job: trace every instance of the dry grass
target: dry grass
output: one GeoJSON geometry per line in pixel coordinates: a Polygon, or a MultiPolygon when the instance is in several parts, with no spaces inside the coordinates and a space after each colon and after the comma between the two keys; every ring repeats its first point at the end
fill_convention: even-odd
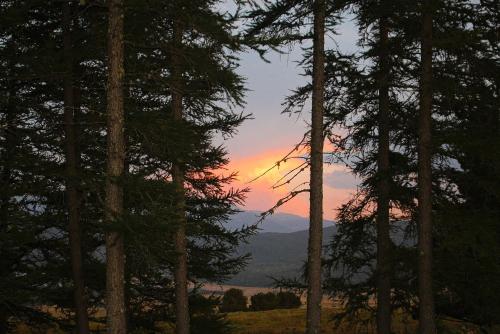
{"type": "MultiPolygon", "coordinates": [[[[265,334],[278,334],[285,333],[289,334],[304,333],[305,323],[305,311],[304,307],[299,309],[273,310],[269,311],[251,312],[242,312],[230,313],[228,317],[235,327],[234,334],[254,334],[258,333],[265,334]]],[[[333,331],[328,328],[329,326],[328,322],[324,318],[322,322],[323,334],[333,333],[333,331]]]]}
{"type": "MultiPolygon", "coordinates": [[[[240,312],[228,314],[228,317],[235,326],[235,334],[293,334],[304,333],[305,329],[305,319],[306,311],[304,307],[298,309],[278,310],[255,312],[240,312]]],[[[359,334],[368,333],[373,333],[371,326],[347,324],[343,324],[338,328],[334,328],[334,324],[330,321],[334,314],[334,310],[330,308],[324,310],[322,318],[322,334],[336,334],[355,333],[359,334]]]]}
{"type": "MultiPolygon", "coordinates": [[[[251,312],[237,312],[228,314],[228,318],[231,322],[234,329],[233,334],[301,334],[305,332],[305,321],[306,309],[303,307],[298,309],[284,309],[267,311],[251,312]]],[[[331,321],[335,311],[332,307],[325,307],[323,312],[322,321],[322,334],[371,334],[375,333],[373,323],[363,324],[356,322],[344,322],[337,329],[331,321]]],[[[450,321],[444,321],[438,334],[479,334],[479,330],[471,325],[450,321]]],[[[401,314],[397,314],[394,320],[394,332],[398,334],[411,334],[416,333],[417,322],[401,314]]],[[[57,328],[30,328],[24,324],[20,324],[13,334],[63,334],[64,332],[57,328]]],[[[172,333],[171,326],[164,326],[165,330],[164,334],[168,334],[172,333]]],[[[97,329],[93,323],[93,329],[97,329]]],[[[500,330],[496,332],[500,334],[500,330]]]]}
{"type": "MultiPolygon", "coordinates": [[[[304,307],[299,309],[263,311],[257,312],[242,312],[232,313],[228,315],[235,328],[234,334],[301,334],[305,332],[305,319],[306,311],[304,307]]],[[[335,311],[331,308],[325,308],[322,317],[322,334],[371,334],[375,333],[374,323],[362,324],[358,322],[343,322],[340,326],[336,328],[331,320],[335,311]]],[[[438,334],[479,334],[479,330],[474,326],[466,324],[449,321],[443,321],[438,334]]],[[[417,322],[402,314],[398,314],[393,322],[393,327],[394,333],[403,334],[411,334],[416,333],[417,326],[417,322]]]]}

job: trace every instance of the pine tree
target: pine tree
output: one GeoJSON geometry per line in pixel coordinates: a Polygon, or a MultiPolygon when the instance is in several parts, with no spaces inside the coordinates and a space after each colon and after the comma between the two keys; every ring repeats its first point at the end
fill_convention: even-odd
{"type": "Polygon", "coordinates": [[[50,124],[56,127],[61,123],[54,122],[53,103],[43,103],[45,98],[50,95],[47,83],[58,79],[48,69],[47,52],[51,45],[47,41],[53,38],[54,21],[50,19],[56,8],[59,21],[61,17],[60,7],[45,4],[42,11],[39,2],[2,3],[1,11],[2,21],[5,26],[0,58],[6,74],[6,80],[2,82],[2,91],[8,93],[2,101],[2,117],[6,116],[5,142],[2,139],[2,171],[6,181],[2,188],[7,190],[3,197],[2,238],[2,251],[6,262],[1,264],[4,271],[1,276],[2,283],[2,319],[0,327],[4,330],[10,330],[10,324],[17,320],[22,320],[28,323],[36,322],[41,325],[58,320],[35,307],[41,303],[48,304],[63,297],[50,293],[54,286],[64,287],[65,278],[63,273],[59,277],[61,250],[64,245],[55,228],[66,228],[46,218],[43,212],[52,212],[52,199],[61,193],[55,176],[58,165],[51,157],[52,150],[58,146],[52,130],[41,125],[50,124]]]}
{"type": "Polygon", "coordinates": [[[78,333],[83,334],[89,333],[89,326],[85,293],[85,285],[83,275],[82,248],[82,237],[80,215],[80,197],[77,180],[80,159],[78,149],[77,128],[75,122],[80,107],[77,100],[78,99],[79,89],[75,84],[73,77],[74,68],[72,30],[74,11],[70,3],[66,2],[63,5],[63,27],[64,31],[63,44],[65,64],[64,87],[64,116],[66,148],[66,192],[69,224],[68,228],[69,232],[69,241],[71,252],[71,259],[74,287],[74,293],[75,315],[78,333]]]}
{"type": "Polygon", "coordinates": [[[322,243],[323,221],[323,144],[324,140],[323,127],[324,92],[325,88],[324,69],[325,57],[324,46],[326,5],[324,0],[316,0],[314,4],[314,26],[313,49],[312,95],[310,161],[310,218],[307,271],[308,276],[306,333],[311,334],[320,334],[321,316],[322,286],[322,243]]]}
{"type": "MultiPolygon", "coordinates": [[[[194,60],[186,63],[190,79],[186,84],[189,94],[185,100],[187,120],[174,123],[170,110],[169,48],[171,30],[163,25],[165,18],[172,18],[174,12],[167,2],[157,4],[169,8],[151,15],[150,7],[130,1],[125,8],[127,17],[135,15],[142,20],[125,27],[128,41],[126,56],[126,83],[124,87],[127,147],[126,173],[117,181],[123,186],[124,208],[122,216],[110,227],[123,234],[129,263],[126,267],[128,321],[132,328],[154,329],[157,321],[170,321],[175,318],[172,312],[175,303],[172,276],[176,256],[172,244],[176,227],[174,199],[175,191],[168,177],[172,162],[183,156],[187,164],[186,185],[187,251],[194,256],[189,265],[189,280],[195,284],[203,280],[221,281],[238,271],[246,259],[232,254],[238,244],[250,231],[228,231],[222,225],[235,210],[234,205],[242,201],[245,190],[224,190],[236,175],[220,175],[216,172],[228,162],[223,147],[213,146],[213,134],[231,135],[245,117],[236,112],[233,106],[241,107],[243,79],[234,73],[237,61],[233,55],[222,52],[228,45],[234,48],[238,42],[225,32],[232,32],[233,19],[202,9],[196,32],[214,32],[214,21],[221,25],[217,30],[221,37],[212,43],[192,45],[185,54],[194,60]],[[154,50],[134,42],[145,40],[162,47],[154,50]],[[161,80],[151,82],[159,67],[163,69],[161,80]],[[152,303],[162,306],[152,312],[146,307],[152,303]],[[156,31],[165,39],[157,39],[156,31]]],[[[2,243],[2,250],[10,254],[1,283],[5,287],[17,286],[8,296],[2,297],[2,326],[20,320],[41,327],[42,323],[57,322],[64,329],[73,329],[73,288],[65,195],[68,180],[63,156],[67,150],[65,124],[64,91],[64,78],[68,79],[64,46],[64,30],[61,20],[65,2],[39,3],[15,2],[1,8],[7,43],[1,46],[1,64],[10,74],[1,87],[8,87],[11,81],[19,85],[16,99],[2,99],[2,105],[9,100],[16,110],[13,133],[23,134],[12,143],[9,164],[18,176],[15,183],[10,179],[4,207],[9,214],[4,237],[14,243],[2,243]],[[65,312],[63,317],[57,319],[37,310],[39,305],[56,305],[65,312]],[[14,198],[26,198],[25,202],[15,203],[14,198]],[[15,243],[24,246],[16,250],[15,243]]],[[[102,83],[106,76],[105,58],[106,12],[94,3],[79,5],[72,3],[72,80],[75,87],[75,102],[79,107],[74,119],[81,159],[77,175],[72,178],[80,193],[80,220],[82,224],[82,253],[90,310],[101,308],[104,291],[104,233],[108,228],[102,225],[105,171],[105,113],[106,97],[102,83]]],[[[5,140],[2,132],[2,161],[5,140]]],[[[91,313],[92,320],[102,321],[91,313]]],[[[222,321],[217,316],[210,321],[222,321]]]]}
{"type": "MultiPolygon", "coordinates": [[[[398,76],[399,68],[395,68],[392,59],[393,45],[388,36],[389,24],[392,24],[396,12],[389,2],[354,2],[347,3],[353,8],[359,23],[361,35],[360,45],[365,48],[359,58],[351,55],[343,55],[334,50],[327,51],[326,114],[326,131],[333,144],[344,149],[332,154],[333,160],[345,161],[364,181],[356,198],[341,209],[338,224],[342,235],[344,225],[353,233],[369,234],[363,243],[353,240],[359,248],[363,248],[362,255],[370,254],[365,260],[364,265],[354,270],[366,270],[366,266],[372,269],[370,264],[378,255],[376,272],[368,296],[376,292],[379,299],[377,311],[381,333],[390,331],[391,304],[391,282],[392,243],[390,236],[390,216],[393,182],[391,161],[394,154],[390,148],[390,127],[394,121],[390,111],[395,105],[389,94],[396,90],[393,82],[398,76]],[[347,128],[347,135],[343,137],[332,135],[338,126],[347,128]],[[363,69],[360,60],[365,60],[370,64],[363,69]],[[377,228],[376,232],[369,226],[364,225],[374,223],[377,228]],[[359,220],[357,224],[350,224],[354,220],[359,220]],[[378,242],[379,252],[375,251],[378,242]]],[[[303,101],[310,91],[310,85],[297,90],[289,100],[290,105],[303,101]]],[[[327,291],[339,291],[348,283],[330,280],[327,291]]],[[[344,248],[346,240],[335,238],[332,244],[334,248],[344,248]]],[[[362,301],[369,302],[363,298],[356,298],[354,304],[362,301]]],[[[359,255],[351,254],[354,263],[359,255]]],[[[395,201],[393,205],[401,205],[395,201]]],[[[350,292],[344,291],[350,296],[350,292]]]]}
{"type": "MultiPolygon", "coordinates": [[[[437,278],[433,280],[437,316],[451,316],[463,319],[479,319],[473,309],[463,307],[481,294],[481,289],[451,288],[459,285],[464,272],[477,273],[487,266],[491,275],[496,270],[484,256],[479,266],[461,261],[454,262],[451,252],[462,258],[467,257],[457,249],[468,249],[467,242],[459,237],[471,233],[463,233],[465,222],[454,214],[454,208],[460,212],[460,202],[465,203],[459,183],[466,178],[461,170],[472,157],[462,149],[462,139],[456,133],[463,134],[465,115],[477,114],[475,108],[486,110],[491,103],[493,86],[487,87],[469,78],[488,76],[480,71],[481,65],[488,63],[491,71],[492,50],[482,32],[490,30],[477,12],[488,16],[487,4],[473,4],[467,1],[459,2],[448,1],[435,4],[433,44],[435,49],[433,63],[433,133],[432,146],[433,158],[432,171],[433,177],[432,192],[435,218],[434,243],[436,261],[433,269],[437,278]],[[458,291],[469,291],[469,295],[458,291]]],[[[391,15],[391,29],[394,33],[390,38],[394,43],[391,49],[391,88],[397,94],[391,94],[391,137],[393,144],[390,156],[392,180],[391,185],[391,203],[403,215],[391,217],[392,261],[392,309],[402,308],[414,315],[418,313],[417,306],[410,302],[418,296],[416,237],[417,208],[412,204],[417,198],[417,189],[414,176],[417,171],[417,130],[418,80],[421,72],[419,62],[420,24],[417,20],[420,8],[410,3],[398,3],[398,8],[391,15]]],[[[368,226],[373,222],[362,211],[369,203],[370,192],[361,192],[342,208],[339,217],[339,233],[331,243],[330,279],[326,290],[334,296],[344,296],[347,301],[346,315],[352,315],[362,309],[373,311],[364,295],[370,296],[375,293],[375,275],[372,271],[375,258],[375,231],[368,226]]],[[[354,171],[362,177],[361,189],[374,185],[367,176],[373,177],[375,158],[367,152],[372,135],[369,131],[374,123],[368,115],[357,110],[359,101],[374,99],[368,92],[374,85],[356,71],[346,81],[350,96],[336,109],[340,124],[347,124],[352,128],[345,139],[347,153],[355,156],[354,171]],[[355,111],[352,124],[344,120],[350,111],[355,111]]],[[[467,225],[477,232],[474,226],[487,226],[489,219],[481,219],[478,214],[474,222],[467,225]]],[[[469,134],[466,141],[471,143],[479,141],[481,136],[469,134]]],[[[482,311],[484,324],[496,310],[490,309],[491,313],[482,311]]],[[[495,230],[489,226],[489,235],[496,235],[495,230]]],[[[475,198],[485,190],[476,192],[475,198]]],[[[377,13],[370,9],[368,15],[377,13]]]]}
{"type": "MultiPolygon", "coordinates": [[[[177,260],[175,264],[175,291],[176,301],[175,305],[176,311],[176,334],[186,334],[190,333],[189,318],[188,283],[187,252],[185,195],[184,192],[184,167],[179,156],[172,166],[172,180],[175,186],[176,198],[176,214],[178,218],[177,229],[174,238],[174,248],[177,254],[177,260]]],[[[171,83],[172,99],[171,104],[173,120],[177,122],[182,122],[183,116],[183,103],[181,79],[182,75],[180,67],[180,58],[182,54],[182,34],[183,36],[182,24],[178,20],[174,18],[173,27],[173,45],[174,49],[171,59],[171,83]]]]}
{"type": "Polygon", "coordinates": [[[489,331],[500,315],[500,311],[492,300],[498,297],[498,279],[500,272],[495,262],[498,258],[497,243],[493,241],[499,234],[498,224],[494,223],[498,205],[498,152],[498,107],[498,65],[495,61],[498,50],[498,36],[492,33],[492,26],[499,23],[492,15],[495,6],[491,2],[475,3],[464,1],[459,3],[447,2],[439,9],[447,15],[435,15],[435,26],[447,28],[436,29],[435,38],[441,55],[435,65],[435,85],[436,99],[435,104],[444,115],[454,115],[447,118],[440,135],[449,144],[443,152],[455,163],[444,167],[440,175],[449,185],[456,187],[454,191],[445,190],[447,196],[437,202],[435,212],[435,267],[436,314],[462,319],[476,323],[485,331],[489,331]]]}
{"type": "Polygon", "coordinates": [[[107,171],[105,212],[108,229],[106,236],[106,295],[107,333],[126,334],[126,322],[124,292],[124,281],[125,259],[123,236],[117,228],[116,223],[123,216],[123,189],[120,183],[124,173],[125,154],[124,121],[124,57],[123,22],[124,18],[123,1],[119,0],[110,0],[109,5],[108,52],[109,67],[108,71],[107,110],[107,171]]]}
{"type": "Polygon", "coordinates": [[[418,271],[419,293],[419,333],[428,334],[436,332],[434,309],[434,305],[432,277],[432,237],[433,233],[432,220],[432,144],[431,140],[433,91],[432,86],[432,28],[433,24],[432,11],[433,2],[425,0],[422,4],[422,22],[421,55],[420,97],[419,112],[418,139],[418,187],[419,191],[418,200],[418,244],[419,260],[418,271]]]}
{"type": "Polygon", "coordinates": [[[388,25],[388,17],[382,12],[379,22],[379,43],[380,47],[379,56],[379,105],[378,144],[377,171],[379,180],[377,187],[377,281],[377,332],[380,334],[389,334],[391,330],[391,260],[390,217],[390,139],[390,112],[389,89],[389,70],[388,25]]]}
{"type": "Polygon", "coordinates": [[[128,101],[128,131],[131,143],[129,155],[131,171],[128,177],[130,196],[127,226],[135,231],[127,236],[128,243],[133,243],[130,254],[129,291],[132,305],[129,320],[132,326],[147,326],[138,322],[146,319],[140,314],[149,297],[136,295],[133,290],[148,291],[147,296],[158,294],[156,302],[170,308],[174,304],[178,316],[159,311],[153,316],[166,320],[182,318],[178,330],[185,330],[188,323],[187,284],[203,279],[220,280],[240,269],[245,257],[230,256],[234,248],[250,231],[230,232],[218,225],[236,210],[231,206],[242,201],[245,190],[222,191],[234,178],[234,174],[223,176],[213,172],[227,164],[226,152],[212,143],[214,133],[230,136],[245,117],[235,112],[232,106],[240,106],[243,91],[242,78],[235,74],[236,60],[232,50],[238,50],[238,39],[232,36],[234,19],[214,10],[210,3],[202,2],[180,3],[158,2],[151,15],[151,7],[139,2],[127,8],[130,18],[138,23],[128,33],[129,46],[127,68],[130,95],[128,101]],[[186,270],[177,272],[179,255],[187,260],[186,270]],[[178,229],[183,224],[187,236],[179,238],[178,229]],[[154,199],[138,205],[137,196],[154,199]],[[140,247],[146,254],[139,255],[132,247],[140,247]],[[184,292],[183,296],[173,291],[175,285],[184,292]],[[185,242],[186,249],[175,248],[175,238],[178,246],[185,242]],[[169,274],[180,277],[174,285],[169,274]],[[181,303],[175,303],[171,296],[181,297],[181,303]],[[140,267],[146,263],[150,266],[147,271],[140,267]],[[179,14],[178,8],[183,8],[183,15],[179,14]],[[143,231],[143,226],[152,231],[143,231]],[[134,302],[143,298],[145,302],[134,302]],[[151,77],[155,83],[151,85],[151,77]]]}
{"type": "MultiPolygon", "coordinates": [[[[390,332],[392,310],[405,305],[406,293],[408,287],[407,268],[398,264],[408,260],[408,246],[411,242],[406,235],[398,230],[410,232],[411,226],[399,220],[411,219],[413,210],[413,191],[411,186],[412,152],[405,145],[413,134],[408,131],[407,125],[413,118],[412,91],[411,81],[407,79],[408,73],[409,46],[403,30],[399,23],[407,20],[409,8],[406,2],[374,1],[354,1],[351,5],[356,16],[360,32],[360,48],[359,56],[344,57],[344,67],[331,67],[332,84],[327,83],[327,87],[334,86],[338,93],[328,97],[327,105],[332,106],[328,112],[329,127],[340,126],[346,130],[346,136],[337,140],[343,149],[335,154],[338,160],[345,163],[362,181],[354,197],[340,207],[337,223],[339,227],[338,233],[331,242],[331,258],[326,262],[328,270],[327,290],[332,296],[345,298],[347,305],[345,312],[338,315],[338,319],[356,314],[360,309],[368,310],[370,315],[376,316],[378,332],[390,332]],[[377,296],[377,308],[370,306],[371,298],[377,296]]],[[[332,53],[332,61],[339,63],[339,56],[332,53]]]]}
{"type": "MultiPolygon", "coordinates": [[[[306,163],[309,167],[310,173],[309,191],[310,195],[310,220],[307,269],[307,276],[308,292],[306,333],[319,333],[320,329],[322,290],[322,237],[323,211],[323,143],[326,136],[324,122],[325,76],[325,34],[333,30],[334,26],[340,22],[336,13],[342,5],[326,1],[315,1],[311,4],[298,1],[277,1],[273,3],[265,2],[263,6],[254,9],[248,15],[252,20],[248,30],[248,39],[257,49],[263,51],[258,47],[278,47],[286,44],[301,43],[312,39],[312,52],[307,52],[301,64],[306,67],[306,74],[311,75],[312,83],[306,87],[297,89],[297,93],[288,98],[285,104],[285,112],[292,112],[301,111],[308,96],[312,96],[311,121],[311,128],[307,135],[310,154],[306,163]]],[[[276,207],[290,200],[304,190],[299,190],[291,193],[270,210],[271,214],[276,207]]],[[[282,161],[287,160],[285,156],[282,161]]]]}

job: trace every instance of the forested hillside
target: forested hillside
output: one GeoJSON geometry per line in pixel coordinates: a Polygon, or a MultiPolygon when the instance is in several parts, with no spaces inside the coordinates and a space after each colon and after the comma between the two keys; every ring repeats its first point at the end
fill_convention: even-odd
{"type": "MultiPolygon", "coordinates": [[[[284,233],[266,232],[257,234],[248,238],[247,242],[240,245],[236,251],[241,255],[250,254],[251,257],[243,270],[228,281],[229,284],[248,286],[271,287],[275,285],[275,280],[301,278],[303,274],[303,270],[307,257],[307,252],[308,230],[298,231],[299,232],[284,233]]],[[[326,245],[335,233],[336,229],[334,225],[323,229],[323,239],[326,245]]]]}

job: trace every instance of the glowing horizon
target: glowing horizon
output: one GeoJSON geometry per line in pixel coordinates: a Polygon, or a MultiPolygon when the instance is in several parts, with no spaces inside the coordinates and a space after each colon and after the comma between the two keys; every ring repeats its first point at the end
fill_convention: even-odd
{"type": "MultiPolygon", "coordinates": [[[[294,190],[300,189],[308,186],[309,173],[307,168],[291,182],[273,189],[273,185],[288,172],[302,164],[302,159],[289,159],[278,167],[270,168],[288,153],[289,149],[279,149],[268,150],[247,157],[233,158],[228,166],[228,170],[238,172],[238,178],[231,186],[235,188],[251,188],[242,209],[246,210],[265,211],[270,209],[282,198],[294,190]]],[[[324,219],[335,220],[336,209],[349,198],[356,188],[356,181],[345,167],[337,164],[324,164],[324,219]]],[[[305,217],[309,217],[309,199],[307,193],[302,193],[280,207],[275,212],[289,213],[305,217]]]]}
{"type": "MultiPolygon", "coordinates": [[[[290,160],[260,179],[248,184],[248,182],[266,170],[288,153],[301,138],[309,126],[310,115],[307,107],[302,113],[282,115],[284,99],[291,91],[307,83],[308,78],[302,75],[304,70],[296,64],[302,59],[302,49],[297,48],[288,50],[286,54],[270,52],[266,57],[270,62],[264,62],[256,52],[242,53],[240,72],[247,80],[246,106],[241,111],[246,114],[251,113],[253,117],[242,124],[233,138],[220,138],[220,143],[226,147],[229,153],[230,163],[227,170],[239,172],[238,179],[232,186],[236,188],[250,187],[251,191],[248,195],[243,210],[267,211],[281,198],[300,183],[308,181],[309,175],[307,170],[293,182],[277,189],[272,189],[272,185],[289,170],[300,162],[296,159],[290,160]]],[[[347,200],[355,189],[358,183],[343,165],[324,165],[324,219],[335,219],[335,209],[347,200]]],[[[307,193],[302,193],[276,211],[295,214],[305,217],[309,216],[309,198],[307,193]]],[[[347,52],[356,49],[355,41],[357,29],[350,20],[341,26],[341,33],[335,38],[347,52]]],[[[325,142],[325,151],[331,151],[332,147],[325,142]]]]}

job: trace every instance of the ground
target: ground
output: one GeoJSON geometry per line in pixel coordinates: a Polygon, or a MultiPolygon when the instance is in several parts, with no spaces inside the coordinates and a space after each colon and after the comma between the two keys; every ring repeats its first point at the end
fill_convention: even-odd
{"type": "MultiPolygon", "coordinates": [[[[228,317],[235,326],[234,334],[303,334],[305,331],[305,308],[299,308],[301,309],[264,311],[256,312],[240,312],[228,314],[228,317]]],[[[322,334],[369,334],[376,333],[372,324],[361,324],[355,325],[351,323],[343,323],[339,328],[335,328],[331,320],[334,313],[334,309],[328,308],[324,310],[322,320],[322,334]]],[[[478,330],[472,326],[454,322],[446,321],[442,324],[446,329],[441,329],[440,334],[479,334],[478,330]]],[[[400,315],[396,320],[394,324],[394,332],[400,334],[409,334],[416,333],[416,322],[400,315]]]]}
{"type": "MultiPolygon", "coordinates": [[[[303,334],[305,331],[305,317],[306,311],[304,307],[296,309],[284,309],[267,311],[251,312],[237,312],[228,314],[228,318],[232,323],[235,334],[303,334]]],[[[322,334],[375,334],[373,324],[363,324],[343,323],[339,328],[335,328],[331,320],[335,312],[334,308],[325,308],[323,312],[322,321],[322,334]]],[[[471,325],[455,321],[442,321],[439,334],[480,334],[479,330],[471,325]]],[[[398,315],[394,322],[394,333],[401,334],[411,334],[416,333],[416,322],[407,317],[398,315]]],[[[21,324],[13,334],[63,334],[63,332],[54,328],[45,330],[30,328],[21,324]]],[[[165,326],[166,330],[164,334],[172,334],[171,326],[165,326]]],[[[500,329],[490,334],[500,334],[500,329]]]]}

